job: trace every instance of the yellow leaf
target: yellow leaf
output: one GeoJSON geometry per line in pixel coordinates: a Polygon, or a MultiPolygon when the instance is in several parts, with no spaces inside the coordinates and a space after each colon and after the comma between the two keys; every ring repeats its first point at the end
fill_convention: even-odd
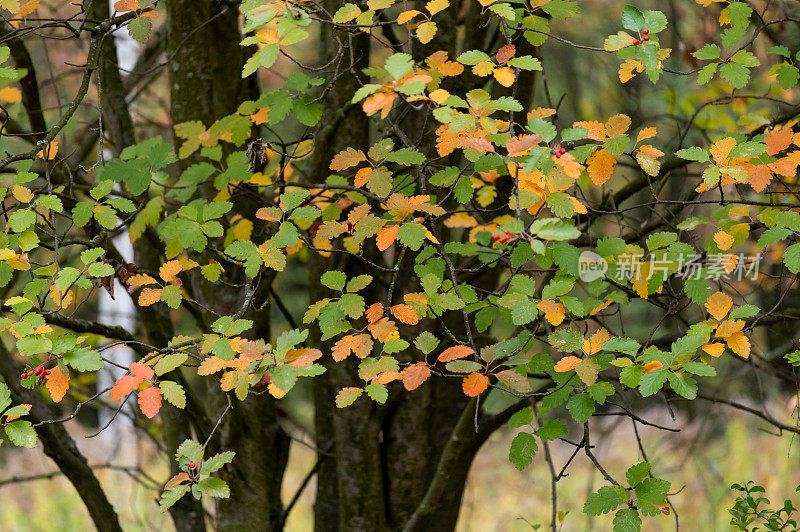
{"type": "Polygon", "coordinates": [[[23,203],[28,203],[32,200],[34,196],[32,192],[26,187],[19,185],[14,185],[12,192],[13,197],[19,201],[23,203]]]}
{"type": "Polygon", "coordinates": [[[431,21],[427,21],[420,24],[417,29],[416,33],[417,37],[421,43],[425,44],[431,41],[437,32],[437,26],[435,22],[431,21]]]}
{"type": "Polygon", "coordinates": [[[592,355],[600,351],[603,344],[610,339],[610,335],[606,329],[602,328],[594,333],[590,338],[586,339],[583,345],[583,351],[588,355],[592,355]]]}
{"type": "Polygon", "coordinates": [[[433,15],[449,7],[450,3],[448,0],[430,0],[426,5],[426,9],[433,15]]]}
{"type": "Polygon", "coordinates": [[[408,22],[414,18],[418,15],[423,14],[417,10],[408,10],[400,13],[397,19],[398,24],[404,24],[408,22]]]}
{"type": "Polygon", "coordinates": [[[69,376],[62,373],[59,366],[55,366],[47,377],[46,386],[50,394],[53,401],[57,403],[62,400],[69,388],[69,376]]]}
{"type": "Polygon", "coordinates": [[[595,383],[600,369],[599,364],[595,358],[586,358],[588,359],[583,359],[575,365],[575,369],[576,373],[583,383],[589,386],[595,383]]]}
{"type": "Polygon", "coordinates": [[[644,370],[643,375],[645,375],[659,368],[663,367],[662,363],[658,361],[652,361],[644,365],[644,370]]]}
{"type": "Polygon", "coordinates": [[[721,356],[724,351],[724,344],[720,343],[710,343],[702,346],[703,351],[712,356],[717,357],[721,356]]]}
{"type": "Polygon", "coordinates": [[[472,69],[472,73],[480,77],[484,77],[492,73],[495,68],[495,64],[490,61],[486,61],[476,64],[472,69]]]}
{"type": "Polygon", "coordinates": [[[385,9],[392,6],[394,4],[394,0],[368,0],[367,5],[370,10],[376,10],[385,9]]]}
{"type": "Polygon", "coordinates": [[[714,335],[721,338],[727,338],[736,333],[742,330],[745,324],[744,320],[738,319],[727,319],[722,322],[717,329],[714,335]]]}
{"type": "Polygon", "coordinates": [[[718,321],[722,321],[732,307],[732,298],[721,292],[717,292],[711,295],[706,302],[705,306],[708,312],[718,321]]]}
{"type": "Polygon", "coordinates": [[[361,162],[366,160],[366,156],[362,151],[351,148],[347,148],[333,157],[329,167],[331,170],[338,171],[346,169],[355,166],[361,162]]]}
{"type": "Polygon", "coordinates": [[[745,359],[749,358],[751,350],[751,345],[749,339],[745,336],[743,332],[739,331],[726,338],[725,340],[731,350],[737,355],[745,359]]]}
{"type": "Polygon", "coordinates": [[[24,17],[30,14],[38,8],[40,4],[40,0],[29,0],[20,6],[18,13],[17,11],[17,16],[24,17]]]}
{"type": "Polygon", "coordinates": [[[718,164],[722,164],[727,161],[729,153],[736,145],[736,140],[732,137],[726,137],[715,143],[710,148],[710,152],[713,158],[718,164]]]}
{"type": "Polygon", "coordinates": [[[447,218],[444,222],[444,225],[449,228],[469,228],[477,226],[478,224],[477,220],[472,216],[466,213],[456,213],[447,218]]]}
{"type": "Polygon", "coordinates": [[[635,60],[629,59],[622,63],[619,69],[618,76],[621,82],[625,83],[634,77],[637,72],[642,72],[644,68],[642,63],[635,60]]]}
{"type": "Polygon", "coordinates": [[[606,135],[609,137],[613,137],[625,133],[631,125],[631,119],[626,115],[622,114],[618,114],[611,117],[605,124],[606,135]]]}
{"type": "Polygon", "coordinates": [[[734,242],[734,237],[724,231],[718,231],[713,238],[720,250],[725,251],[731,248],[734,242]]]}
{"type": "Polygon", "coordinates": [[[216,356],[210,356],[205,358],[198,367],[198,375],[204,376],[213,374],[228,366],[228,361],[223,360],[216,356]]]}
{"type": "Polygon", "coordinates": [[[0,100],[2,100],[11,103],[16,103],[20,102],[22,98],[22,94],[20,90],[15,87],[6,86],[0,89],[0,100]]]}
{"type": "Polygon", "coordinates": [[[513,84],[515,80],[516,74],[514,69],[510,67],[502,67],[493,69],[493,75],[498,82],[505,87],[509,87],[513,84]]]}
{"type": "Polygon", "coordinates": [[[562,304],[553,300],[543,300],[536,306],[539,310],[545,313],[545,317],[551,325],[557,326],[561,324],[565,317],[565,312],[562,304]]]}

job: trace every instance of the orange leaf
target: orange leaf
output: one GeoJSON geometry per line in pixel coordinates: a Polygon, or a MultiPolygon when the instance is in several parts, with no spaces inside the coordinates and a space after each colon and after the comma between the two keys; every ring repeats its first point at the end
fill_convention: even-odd
{"type": "Polygon", "coordinates": [[[774,155],[786,149],[792,144],[794,133],[791,127],[778,127],[773,129],[772,129],[764,140],[767,147],[767,155],[774,155]]]}
{"type": "Polygon", "coordinates": [[[643,375],[645,375],[659,368],[663,367],[662,363],[658,361],[653,361],[644,365],[644,370],[643,375]]]}
{"type": "Polygon", "coordinates": [[[379,374],[374,378],[372,379],[371,383],[376,384],[385,384],[402,378],[401,373],[396,371],[388,371],[379,374]]]}
{"type": "Polygon", "coordinates": [[[637,136],[637,143],[642,141],[653,137],[657,135],[657,131],[656,127],[647,127],[640,130],[637,136]]]}
{"type": "Polygon", "coordinates": [[[294,367],[305,367],[310,365],[315,361],[322,357],[322,353],[319,349],[304,347],[306,348],[295,349],[288,352],[284,360],[284,363],[294,367]]]}
{"type": "Polygon", "coordinates": [[[464,378],[462,382],[462,389],[467,396],[473,397],[481,394],[487,387],[489,383],[488,377],[475,371],[464,378]]]}
{"type": "Polygon", "coordinates": [[[390,310],[392,314],[396,318],[403,323],[410,325],[416,325],[418,322],[418,318],[417,314],[411,306],[404,304],[399,304],[391,307],[390,310]]]}
{"type": "Polygon", "coordinates": [[[397,237],[400,225],[394,224],[385,226],[377,232],[376,241],[377,246],[380,251],[384,251],[390,247],[393,244],[397,237]]]}
{"type": "Polygon", "coordinates": [[[397,337],[398,331],[395,323],[387,317],[384,317],[374,323],[368,324],[368,329],[374,338],[381,342],[385,342],[393,337],[397,337]]]}
{"type": "Polygon", "coordinates": [[[22,98],[22,94],[20,90],[15,87],[8,86],[0,89],[0,100],[2,100],[11,103],[15,103],[20,102],[22,98]]]}
{"type": "Polygon", "coordinates": [[[161,407],[162,401],[161,390],[158,388],[153,386],[142,391],[138,395],[138,404],[143,414],[149,418],[155,417],[158,413],[161,407]]]}
{"type": "Polygon", "coordinates": [[[705,306],[709,313],[718,321],[722,321],[732,307],[732,298],[721,292],[717,292],[710,296],[706,302],[705,306]]]}
{"type": "Polygon", "coordinates": [[[40,0],[29,0],[22,5],[17,13],[17,16],[24,17],[30,14],[38,8],[40,4],[40,0]]]}
{"type": "Polygon", "coordinates": [[[250,116],[252,122],[257,125],[260,125],[268,122],[269,107],[263,107],[257,112],[251,115],[250,116]]]}
{"type": "Polygon", "coordinates": [[[142,363],[133,362],[129,365],[129,369],[133,375],[143,380],[147,380],[152,379],[155,373],[153,368],[142,363]]]}
{"type": "Polygon", "coordinates": [[[514,157],[524,155],[534,146],[538,144],[541,140],[541,136],[537,134],[528,134],[517,137],[512,137],[506,142],[506,146],[509,156],[514,157]]]}
{"type": "Polygon", "coordinates": [[[430,377],[431,371],[427,364],[423,362],[419,362],[406,367],[401,373],[401,379],[406,390],[410,391],[416,389],[430,377]]]}
{"type": "Polygon", "coordinates": [[[745,324],[744,320],[736,319],[725,319],[719,326],[715,332],[715,336],[721,338],[727,338],[743,329],[745,324]]]}
{"type": "Polygon", "coordinates": [[[382,303],[375,303],[368,307],[365,313],[368,323],[374,323],[383,317],[384,313],[384,309],[382,303]]]}
{"type": "Polygon", "coordinates": [[[142,290],[139,296],[138,303],[141,306],[148,306],[160,301],[161,297],[162,289],[158,288],[151,288],[147,287],[142,290]]]}
{"type": "Polygon", "coordinates": [[[165,488],[166,489],[179,485],[184,482],[190,480],[190,476],[185,472],[180,472],[174,476],[166,483],[165,488]]]}
{"type": "Polygon", "coordinates": [[[555,366],[554,371],[559,372],[567,372],[573,370],[576,364],[582,360],[581,358],[574,356],[567,356],[562,358],[561,358],[555,366]]]}
{"type": "Polygon", "coordinates": [[[592,355],[598,352],[603,344],[611,338],[607,330],[603,329],[599,329],[588,339],[583,343],[583,350],[587,355],[592,355]]]}
{"type": "Polygon", "coordinates": [[[496,59],[498,63],[503,64],[513,58],[516,52],[515,46],[511,44],[503,46],[499,49],[496,55],[496,59]]]}
{"type": "Polygon", "coordinates": [[[469,356],[469,355],[474,353],[474,351],[471,347],[464,345],[458,345],[445,349],[438,357],[438,362],[448,362],[469,356]]]}
{"type": "Polygon", "coordinates": [[[223,360],[216,356],[211,356],[204,359],[201,363],[198,368],[198,375],[204,376],[206,375],[210,375],[219,371],[224,368],[228,366],[228,361],[223,360]]]}
{"type": "Polygon", "coordinates": [[[61,372],[60,368],[56,365],[50,372],[47,378],[46,386],[54,402],[58,403],[62,400],[69,388],[69,376],[61,372]]]}
{"type": "Polygon", "coordinates": [[[587,170],[592,181],[595,185],[600,186],[604,184],[611,176],[616,162],[616,158],[613,154],[603,149],[594,152],[587,162],[587,170]]]}
{"type": "Polygon", "coordinates": [[[131,393],[142,383],[142,379],[132,375],[125,375],[117,381],[111,391],[111,400],[119,400],[131,393]]]}
{"type": "Polygon", "coordinates": [[[164,281],[168,282],[172,281],[175,277],[182,269],[181,263],[177,260],[172,260],[162,265],[159,270],[159,274],[164,281]]]}
{"type": "Polygon", "coordinates": [[[347,169],[367,160],[365,155],[361,150],[357,150],[353,148],[347,148],[333,157],[329,167],[331,170],[338,171],[347,169]]]}
{"type": "Polygon", "coordinates": [[[472,137],[463,140],[462,145],[463,148],[469,148],[477,150],[483,153],[489,152],[494,153],[495,151],[494,147],[491,142],[484,138],[476,138],[472,137]]]}
{"type": "Polygon", "coordinates": [[[138,0],[118,0],[114,5],[114,10],[119,12],[134,11],[139,9],[139,5],[138,0]]]}
{"type": "Polygon", "coordinates": [[[374,344],[372,338],[366,334],[355,334],[353,335],[346,335],[336,342],[332,350],[332,355],[335,361],[339,362],[348,357],[351,352],[361,359],[363,359],[371,353],[374,344]]]}
{"type": "Polygon", "coordinates": [[[543,300],[536,306],[539,310],[545,313],[545,317],[552,325],[557,326],[561,324],[565,317],[564,308],[562,304],[553,300],[543,300]]]}

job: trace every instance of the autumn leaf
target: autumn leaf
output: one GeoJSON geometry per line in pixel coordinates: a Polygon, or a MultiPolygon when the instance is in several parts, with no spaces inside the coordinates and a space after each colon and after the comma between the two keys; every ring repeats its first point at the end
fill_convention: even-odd
{"type": "Polygon", "coordinates": [[[498,63],[503,64],[507,62],[512,58],[513,58],[516,52],[516,48],[513,44],[509,44],[500,48],[496,55],[496,59],[498,63]]]}
{"type": "Polygon", "coordinates": [[[198,367],[198,375],[204,376],[206,375],[210,375],[219,371],[228,366],[229,362],[222,359],[216,356],[205,357],[198,367]]]}
{"type": "Polygon", "coordinates": [[[138,403],[141,410],[144,415],[149,418],[155,417],[158,413],[161,407],[162,401],[161,391],[158,387],[152,386],[139,392],[138,397],[138,403]]]}
{"type": "Polygon", "coordinates": [[[611,176],[616,162],[616,157],[612,154],[604,149],[600,149],[591,155],[587,162],[587,170],[592,181],[595,185],[600,186],[604,184],[611,176]]]}
{"type": "Polygon", "coordinates": [[[736,140],[732,137],[726,137],[715,143],[709,149],[714,161],[719,164],[723,164],[726,162],[731,151],[736,145],[736,140]]]}
{"type": "Polygon", "coordinates": [[[732,305],[732,298],[721,292],[716,292],[709,297],[705,303],[705,307],[709,313],[719,322],[721,322],[731,309],[732,305]]]}
{"type": "Polygon", "coordinates": [[[339,362],[348,357],[351,353],[355,354],[358,358],[363,359],[371,353],[374,344],[372,338],[366,334],[357,334],[353,335],[346,335],[336,342],[332,350],[332,355],[335,361],[339,362]]]}
{"type": "Polygon", "coordinates": [[[380,251],[384,251],[392,245],[396,239],[399,231],[399,224],[393,224],[385,226],[377,232],[376,243],[377,246],[380,251]]]}
{"type": "Polygon", "coordinates": [[[473,397],[479,395],[484,391],[485,391],[489,383],[489,380],[487,376],[476,372],[473,372],[463,379],[462,384],[462,389],[467,396],[473,397]]]}
{"type": "Polygon", "coordinates": [[[367,308],[365,312],[365,316],[369,324],[370,323],[374,323],[381,319],[384,315],[384,306],[380,303],[374,303],[367,308]]]}
{"type": "Polygon", "coordinates": [[[659,368],[663,367],[662,363],[658,361],[652,361],[646,364],[645,364],[643,368],[644,368],[643,375],[645,375],[659,368]]]}
{"type": "Polygon", "coordinates": [[[446,349],[439,355],[437,360],[444,363],[466,357],[474,353],[474,351],[471,347],[463,345],[456,345],[446,349]]]}
{"type": "Polygon", "coordinates": [[[429,378],[431,374],[431,371],[427,364],[423,362],[419,362],[406,367],[401,373],[401,379],[406,390],[411,391],[417,388],[429,378]]]}
{"type": "Polygon", "coordinates": [[[416,312],[409,306],[405,304],[399,304],[391,307],[390,310],[393,316],[403,323],[410,325],[416,325],[418,322],[418,317],[416,312]]]}
{"type": "Polygon", "coordinates": [[[769,132],[764,140],[767,147],[767,155],[775,155],[789,147],[793,143],[794,132],[791,127],[776,127],[769,132]]]}
{"type": "Polygon", "coordinates": [[[142,363],[134,362],[129,365],[129,369],[132,374],[139,378],[143,380],[147,380],[152,379],[155,374],[155,372],[153,368],[149,366],[142,363]]]}
{"type": "Polygon", "coordinates": [[[702,350],[708,354],[714,357],[718,357],[722,355],[724,351],[725,345],[721,343],[710,343],[702,346],[702,350]]]}
{"type": "Polygon", "coordinates": [[[148,306],[160,301],[161,300],[162,290],[161,288],[151,288],[147,287],[142,289],[141,293],[139,294],[138,303],[141,306],[148,306]]]}
{"type": "Polygon", "coordinates": [[[731,248],[734,242],[734,237],[726,232],[724,231],[718,231],[713,238],[720,250],[725,251],[731,248]]]}
{"type": "Polygon", "coordinates": [[[565,315],[564,306],[560,303],[553,300],[543,300],[536,306],[539,310],[545,313],[545,317],[551,325],[558,326],[563,322],[565,315]]]}
{"type": "Polygon", "coordinates": [[[182,266],[179,260],[172,260],[162,265],[159,270],[159,274],[162,279],[166,282],[171,282],[176,276],[176,275],[182,271],[182,266]]]}
{"type": "Polygon", "coordinates": [[[501,67],[493,70],[493,76],[499,83],[505,87],[509,87],[514,84],[516,77],[516,73],[514,69],[509,67],[501,67]]]}
{"type": "Polygon", "coordinates": [[[605,132],[608,137],[613,137],[625,133],[631,125],[631,118],[624,114],[618,114],[611,117],[605,124],[605,132]]]}
{"type": "Polygon", "coordinates": [[[583,351],[588,355],[593,355],[600,351],[603,344],[611,338],[607,330],[603,328],[597,331],[583,343],[583,351]]]}
{"type": "Polygon", "coordinates": [[[116,382],[111,391],[111,400],[118,400],[123,398],[138,388],[142,381],[143,380],[133,375],[125,375],[116,382]]]}
{"type": "Polygon", "coordinates": [[[59,366],[55,366],[47,377],[46,386],[50,394],[53,401],[57,403],[62,400],[69,388],[69,376],[62,373],[59,366]]]}
{"type": "Polygon", "coordinates": [[[388,318],[384,317],[377,321],[368,325],[368,329],[374,338],[381,342],[385,342],[393,337],[397,337],[398,331],[396,324],[388,318]]]}
{"type": "Polygon", "coordinates": [[[333,157],[329,167],[331,170],[338,171],[347,169],[367,160],[365,155],[362,151],[351,148],[347,148],[333,157]]]}
{"type": "Polygon", "coordinates": [[[556,364],[553,371],[560,372],[565,372],[572,371],[575,367],[575,365],[583,359],[575,356],[567,356],[560,359],[556,364]]]}
{"type": "Polygon", "coordinates": [[[731,350],[737,355],[745,359],[749,358],[751,350],[751,345],[749,339],[745,336],[743,332],[739,331],[725,338],[725,340],[731,350]]]}
{"type": "Polygon", "coordinates": [[[515,157],[525,155],[530,149],[541,141],[541,136],[537,134],[527,134],[516,137],[513,137],[506,142],[506,147],[508,151],[508,155],[511,157],[515,157]]]}

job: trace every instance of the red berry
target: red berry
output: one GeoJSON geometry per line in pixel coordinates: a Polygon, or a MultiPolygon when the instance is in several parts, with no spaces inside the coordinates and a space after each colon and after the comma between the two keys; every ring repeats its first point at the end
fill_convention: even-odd
{"type": "Polygon", "coordinates": [[[38,376],[42,374],[42,367],[40,366],[34,370],[34,375],[38,376]]]}
{"type": "Polygon", "coordinates": [[[642,32],[642,34],[646,36],[649,35],[649,29],[643,29],[642,32]]]}
{"type": "Polygon", "coordinates": [[[493,235],[493,240],[495,241],[499,241],[501,237],[500,235],[493,235]]]}
{"type": "Polygon", "coordinates": [[[648,41],[650,40],[650,36],[648,35],[644,35],[643,39],[644,41],[648,41]]]}
{"type": "Polygon", "coordinates": [[[188,468],[193,470],[196,469],[197,466],[196,465],[194,462],[189,462],[188,464],[188,468]]]}
{"type": "Polygon", "coordinates": [[[43,372],[43,375],[47,376],[52,372],[48,369],[45,369],[43,372]]]}
{"type": "Polygon", "coordinates": [[[638,39],[634,39],[633,45],[634,43],[634,45],[638,45],[642,42],[638,39]]]}
{"type": "Polygon", "coordinates": [[[28,378],[28,374],[25,372],[24,371],[21,375],[21,379],[24,380],[28,378]]]}
{"type": "Polygon", "coordinates": [[[561,155],[565,154],[567,151],[564,147],[560,148],[559,153],[561,155]]]}
{"type": "Polygon", "coordinates": [[[506,229],[505,231],[505,235],[508,236],[510,234],[510,230],[506,229]]]}

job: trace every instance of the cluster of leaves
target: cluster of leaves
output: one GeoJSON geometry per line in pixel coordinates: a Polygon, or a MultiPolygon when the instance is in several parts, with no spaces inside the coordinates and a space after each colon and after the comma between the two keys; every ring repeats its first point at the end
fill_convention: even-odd
{"type": "MultiPolygon", "coordinates": [[[[766,494],[766,489],[752,481],[743,484],[734,483],[730,488],[739,492],[733,506],[728,510],[732,517],[730,524],[738,530],[748,531],[762,529],[772,531],[780,531],[795,532],[799,530],[797,520],[794,516],[798,508],[787,498],[782,507],[775,509],[769,508],[770,500],[761,494],[766,494]]],[[[795,492],[800,492],[800,486],[798,486],[795,492]]]]}
{"type": "Polygon", "coordinates": [[[215,498],[224,499],[230,497],[230,489],[226,481],[218,477],[211,476],[234,459],[236,452],[228,451],[216,454],[208,458],[204,458],[204,447],[196,441],[187,439],[177,449],[175,458],[181,471],[173,476],[166,484],[160,502],[162,512],[166,511],[185,495],[190,492],[194,498],[199,499],[204,495],[215,498]]]}

